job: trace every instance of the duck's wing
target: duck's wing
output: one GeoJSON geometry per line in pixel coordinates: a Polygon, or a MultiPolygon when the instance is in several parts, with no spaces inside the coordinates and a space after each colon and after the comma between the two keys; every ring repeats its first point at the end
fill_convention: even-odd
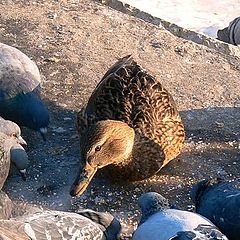
{"type": "Polygon", "coordinates": [[[88,126],[95,123],[100,120],[110,119],[121,120],[117,115],[118,109],[123,104],[124,90],[127,86],[123,84],[122,80],[127,80],[126,76],[127,72],[121,70],[127,65],[131,65],[133,61],[131,56],[128,55],[115,63],[105,74],[92,93],[86,106],[84,106],[78,114],[77,120],[78,129],[80,136],[88,126]],[[118,73],[119,70],[122,73],[118,73]]]}
{"type": "Polygon", "coordinates": [[[35,89],[39,89],[39,87],[41,80],[40,74],[38,68],[34,62],[27,56],[16,48],[0,43],[0,101],[15,97],[18,94],[23,93],[27,93],[32,91],[35,89]]]}

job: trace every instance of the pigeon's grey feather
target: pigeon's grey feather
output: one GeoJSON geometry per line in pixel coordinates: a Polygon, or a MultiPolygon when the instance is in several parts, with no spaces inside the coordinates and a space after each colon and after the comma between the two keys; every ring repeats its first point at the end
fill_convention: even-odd
{"type": "Polygon", "coordinates": [[[46,107],[43,103],[40,97],[40,87],[41,79],[39,71],[36,65],[32,60],[19,50],[15,48],[2,43],[0,43],[0,114],[3,118],[11,120],[15,122],[21,126],[25,126],[33,130],[42,132],[49,124],[49,115],[48,111],[46,107]]]}
{"type": "Polygon", "coordinates": [[[213,179],[204,180],[194,185],[191,193],[191,197],[196,207],[196,212],[206,217],[212,221],[229,239],[234,240],[240,240],[240,189],[235,187],[232,183],[227,182],[220,179],[215,178],[213,179]]]}
{"type": "Polygon", "coordinates": [[[203,239],[208,240],[216,240],[213,238],[211,238],[214,234],[218,236],[217,240],[227,240],[227,237],[220,232],[215,225],[214,225],[207,219],[198,214],[195,213],[171,208],[167,200],[163,196],[159,194],[154,192],[150,192],[142,195],[139,199],[139,205],[141,209],[143,217],[138,227],[133,236],[133,240],[144,240],[148,239],[155,240],[166,240],[175,239],[177,240],[179,236],[186,237],[181,239],[182,240],[192,239],[197,240],[203,239]]]}
{"type": "Polygon", "coordinates": [[[8,238],[11,233],[12,234],[19,232],[20,237],[17,239],[22,240],[28,239],[37,240],[53,239],[70,240],[76,240],[74,239],[83,240],[110,240],[117,239],[117,235],[113,236],[110,238],[102,231],[98,224],[86,217],[78,214],[69,212],[53,211],[49,210],[20,217],[6,221],[0,219],[0,226],[2,226],[2,233],[0,228],[0,237],[8,238]],[[8,231],[5,232],[4,229],[8,230],[10,226],[11,230],[12,229],[10,234],[8,231]]]}

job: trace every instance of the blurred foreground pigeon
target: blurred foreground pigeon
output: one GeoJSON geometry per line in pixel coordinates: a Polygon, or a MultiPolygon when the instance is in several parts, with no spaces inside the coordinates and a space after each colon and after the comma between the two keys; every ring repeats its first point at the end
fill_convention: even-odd
{"type": "Polygon", "coordinates": [[[142,217],[139,225],[133,236],[133,240],[192,240],[190,239],[199,240],[227,240],[227,237],[222,234],[210,221],[198,214],[191,212],[180,210],[170,208],[168,200],[161,195],[155,192],[150,192],[142,195],[139,199],[138,203],[141,209],[142,213],[142,217]]]}
{"type": "Polygon", "coordinates": [[[0,117],[0,131],[10,137],[13,136],[18,138],[19,143],[15,144],[11,149],[10,152],[11,158],[10,156],[11,162],[17,169],[21,175],[24,181],[25,179],[26,181],[26,170],[29,164],[28,157],[28,156],[25,150],[22,146],[27,144],[23,138],[21,136],[21,131],[18,125],[15,123],[9,120],[6,120],[0,117]]]}
{"type": "Polygon", "coordinates": [[[39,71],[35,63],[27,57],[24,53],[13,47],[0,43],[0,116],[6,119],[12,120],[21,126],[25,126],[35,131],[39,131],[44,139],[47,131],[47,127],[49,123],[49,113],[46,107],[43,103],[40,97],[40,84],[41,80],[39,71]]]}
{"type": "Polygon", "coordinates": [[[73,213],[69,212],[53,211],[48,210],[42,212],[31,214],[24,216],[8,220],[0,220],[0,239],[16,239],[21,240],[30,239],[35,240],[56,239],[66,240],[73,239],[84,240],[88,239],[95,240],[116,240],[121,229],[121,226],[118,220],[114,218],[111,214],[107,213],[96,212],[91,210],[86,210],[81,213],[73,213]]]}
{"type": "Polygon", "coordinates": [[[221,40],[221,41],[235,45],[240,45],[240,17],[236,17],[232,22],[230,22],[229,26],[221,30],[218,30],[217,35],[217,39],[221,40]]]}
{"type": "Polygon", "coordinates": [[[4,193],[1,189],[0,192],[0,219],[9,219],[11,216],[13,204],[12,202],[6,193],[4,193]]]}
{"type": "Polygon", "coordinates": [[[234,240],[240,240],[240,189],[235,188],[232,184],[219,179],[212,179],[210,180],[204,180],[195,185],[192,190],[191,195],[192,199],[195,204],[196,208],[196,212],[206,217],[212,221],[229,239],[234,240]]]}

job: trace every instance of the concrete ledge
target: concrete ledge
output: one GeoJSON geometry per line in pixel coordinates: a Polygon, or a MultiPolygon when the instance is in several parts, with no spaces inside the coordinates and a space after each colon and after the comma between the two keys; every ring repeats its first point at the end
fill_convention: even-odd
{"type": "Polygon", "coordinates": [[[236,46],[228,44],[218,40],[202,34],[183,28],[175,24],[153,16],[151,14],[147,13],[129,5],[117,0],[93,0],[95,1],[102,4],[106,5],[116,10],[129,15],[132,16],[136,17],[143,20],[144,21],[164,28],[171,33],[176,36],[187,40],[192,41],[198,44],[201,44],[217,51],[221,53],[230,55],[240,57],[240,48],[236,46]]]}

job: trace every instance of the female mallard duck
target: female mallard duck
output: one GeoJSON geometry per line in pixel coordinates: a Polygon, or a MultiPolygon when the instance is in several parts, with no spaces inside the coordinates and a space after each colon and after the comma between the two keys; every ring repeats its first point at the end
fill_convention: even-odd
{"type": "Polygon", "coordinates": [[[149,74],[133,60],[131,56],[126,56],[120,60],[109,69],[95,89],[90,98],[86,107],[79,112],[78,117],[78,128],[80,136],[80,146],[82,159],[85,165],[73,185],[71,191],[71,195],[75,196],[79,196],[84,192],[97,170],[106,166],[108,171],[109,175],[115,179],[121,179],[133,181],[145,179],[155,174],[170,161],[178,155],[184,143],[184,127],[172,97],[156,78],[149,74]]]}

